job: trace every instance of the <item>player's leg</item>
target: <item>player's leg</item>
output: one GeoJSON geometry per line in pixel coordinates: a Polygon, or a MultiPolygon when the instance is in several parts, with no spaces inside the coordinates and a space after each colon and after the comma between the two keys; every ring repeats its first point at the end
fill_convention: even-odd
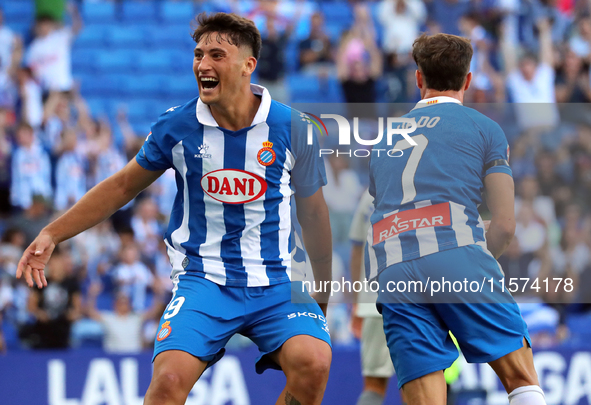
{"type": "Polygon", "coordinates": [[[451,366],[458,356],[458,351],[449,335],[447,328],[443,324],[430,304],[397,303],[399,304],[381,304],[384,326],[391,358],[398,377],[398,385],[403,399],[407,405],[446,405],[447,391],[443,370],[451,366]]]}
{"type": "MultiPolygon", "coordinates": [[[[496,285],[493,291],[473,296],[465,294],[466,304],[437,304],[438,313],[455,336],[466,359],[472,363],[489,363],[498,375],[508,393],[511,405],[545,405],[543,392],[540,388],[534,366],[528,331],[517,304],[507,291],[496,285]]],[[[456,270],[456,279],[462,279],[471,275],[475,278],[500,280],[503,276],[497,262],[486,250],[479,246],[473,245],[448,251],[437,260],[440,266],[448,260],[456,270]],[[458,263],[468,263],[463,267],[458,263]],[[452,257],[447,260],[447,255],[452,257]]]]}
{"type": "Polygon", "coordinates": [[[292,292],[290,282],[266,287],[249,288],[247,292],[250,298],[246,301],[248,322],[246,327],[240,332],[255,341],[261,353],[256,366],[258,374],[269,368],[282,370],[287,378],[286,386],[279,398],[278,404],[290,404],[315,405],[321,403],[328,378],[332,355],[329,333],[323,313],[317,303],[307,294],[294,287],[294,302],[292,302],[292,292]]]}
{"type": "Polygon", "coordinates": [[[298,405],[310,405],[321,404],[328,379],[332,355],[331,348],[326,342],[307,335],[298,335],[287,340],[280,348],[269,356],[279,365],[286,376],[286,386],[277,401],[277,405],[298,405]]]}
{"type": "Polygon", "coordinates": [[[219,360],[223,355],[225,345],[230,338],[242,325],[242,320],[244,295],[241,289],[230,288],[218,285],[197,275],[181,274],[174,278],[173,296],[162,316],[154,347],[154,371],[151,383],[145,398],[146,405],[177,404],[184,404],[193,386],[205,369],[219,360]],[[217,305],[210,305],[213,301],[217,305]]]}
{"type": "Polygon", "coordinates": [[[380,273],[378,280],[380,287],[378,307],[383,317],[383,328],[385,333],[392,362],[398,378],[398,386],[408,405],[445,405],[447,394],[445,380],[442,371],[451,366],[459,354],[446,326],[433,305],[427,302],[420,289],[408,289],[389,292],[391,281],[410,285],[410,281],[428,279],[421,273],[425,257],[392,265],[380,273]]]}
{"type": "Polygon", "coordinates": [[[444,376],[443,370],[439,370],[410,381],[402,386],[401,390],[401,394],[404,404],[411,405],[446,405],[447,401],[447,387],[444,376]]]}
{"type": "Polygon", "coordinates": [[[362,319],[363,323],[361,337],[361,352],[362,374],[364,378],[364,384],[363,391],[357,401],[357,405],[381,405],[384,400],[390,377],[394,374],[394,370],[390,356],[383,328],[383,319],[379,316],[369,316],[362,319]]]}
{"type": "Polygon", "coordinates": [[[510,405],[544,405],[546,404],[543,392],[539,386],[537,374],[534,367],[532,350],[526,343],[525,338],[523,347],[489,363],[499,377],[509,396],[510,405]]]}
{"type": "Polygon", "coordinates": [[[145,397],[144,405],[171,405],[184,404],[192,388],[207,366],[207,362],[202,361],[188,353],[176,350],[169,350],[161,353],[155,358],[153,376],[148,390],[145,397]]]}

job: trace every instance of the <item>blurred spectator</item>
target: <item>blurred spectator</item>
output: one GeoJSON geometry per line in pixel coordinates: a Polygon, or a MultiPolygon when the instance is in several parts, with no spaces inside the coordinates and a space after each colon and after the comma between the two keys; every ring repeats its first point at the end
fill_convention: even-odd
{"type": "Polygon", "coordinates": [[[114,298],[112,311],[98,311],[96,307],[96,299],[101,290],[100,284],[93,284],[89,290],[87,312],[89,317],[94,320],[101,323],[104,332],[103,345],[104,350],[108,353],[138,353],[142,351],[144,345],[143,338],[143,326],[145,322],[158,315],[162,314],[164,307],[160,297],[155,297],[152,305],[150,309],[144,312],[135,312],[131,306],[129,296],[121,292],[117,293],[114,298]]]}
{"type": "Polygon", "coordinates": [[[460,0],[433,0],[427,3],[429,8],[429,14],[437,23],[440,27],[441,31],[448,34],[460,35],[458,23],[461,17],[469,12],[472,2],[460,0]]]}
{"type": "Polygon", "coordinates": [[[547,228],[555,225],[556,221],[555,209],[553,201],[551,197],[539,195],[539,186],[535,176],[528,176],[521,179],[518,189],[518,195],[515,200],[515,212],[520,212],[523,205],[531,205],[537,217],[543,221],[543,223],[547,228]]]}
{"type": "Polygon", "coordinates": [[[8,226],[17,228],[24,231],[26,237],[26,244],[29,245],[46,225],[49,224],[52,213],[50,210],[50,202],[41,195],[34,195],[32,198],[32,203],[28,208],[15,215],[12,215],[7,222],[8,226]]]}
{"type": "Polygon", "coordinates": [[[349,156],[343,156],[342,151],[340,155],[336,154],[330,155],[326,168],[327,184],[325,187],[325,197],[327,205],[329,209],[331,226],[334,243],[342,243],[348,241],[348,232],[353,214],[356,208],[363,189],[355,172],[349,168],[349,156]]]}
{"type": "Polygon", "coordinates": [[[21,330],[19,336],[31,347],[36,349],[65,348],[69,347],[69,338],[72,322],[80,318],[82,311],[82,303],[79,283],[73,273],[73,267],[69,252],[56,248],[46,268],[46,277],[49,285],[41,290],[34,289],[30,292],[28,306],[29,311],[34,318],[34,323],[24,326],[21,330]]]}
{"type": "Polygon", "coordinates": [[[522,253],[536,253],[545,247],[547,240],[547,232],[543,222],[536,214],[531,202],[527,204],[521,204],[520,210],[516,212],[516,224],[515,237],[518,241],[522,253]]]}
{"type": "Polygon", "coordinates": [[[4,16],[3,11],[0,7],[0,108],[12,108],[15,104],[15,92],[14,85],[17,68],[20,63],[22,56],[22,40],[12,30],[4,25],[4,16]]]}
{"type": "Polygon", "coordinates": [[[334,60],[332,44],[328,36],[325,31],[324,22],[324,16],[319,12],[312,14],[310,32],[309,37],[299,43],[299,66],[302,71],[312,73],[317,73],[328,72],[333,66],[334,60]]]}
{"type": "Polygon", "coordinates": [[[86,191],[86,177],[87,163],[85,157],[77,149],[77,135],[74,129],[66,129],[62,134],[62,154],[58,160],[56,166],[56,172],[55,209],[60,211],[68,209],[84,195],[86,191]]]}
{"type": "Polygon", "coordinates": [[[258,80],[259,84],[266,88],[269,92],[272,98],[280,102],[285,103],[289,103],[289,96],[288,87],[285,78],[286,71],[284,64],[285,57],[284,50],[295,25],[300,18],[297,14],[284,31],[279,31],[277,21],[279,18],[274,10],[273,12],[267,15],[265,33],[262,37],[262,44],[261,53],[257,63],[258,80]]]}
{"type": "MultiPolygon", "coordinates": [[[[591,262],[591,255],[590,250],[581,234],[579,230],[572,226],[566,226],[561,237],[560,245],[552,250],[552,255],[554,275],[561,277],[568,277],[572,278],[576,281],[580,275],[591,262]]],[[[575,281],[574,285],[579,285],[575,281]]]]}
{"type": "Polygon", "coordinates": [[[372,103],[372,105],[354,107],[354,111],[349,111],[351,116],[372,118],[376,116],[375,107],[373,103],[377,102],[376,82],[382,74],[383,64],[382,55],[375,41],[375,36],[368,11],[364,6],[358,5],[355,9],[355,20],[351,29],[342,36],[337,57],[337,76],[342,86],[346,103],[372,103]]]}
{"type": "Polygon", "coordinates": [[[151,261],[153,261],[159,242],[162,238],[162,231],[158,222],[158,207],[152,198],[145,198],[136,205],[135,214],[131,220],[131,225],[134,233],[134,237],[139,247],[142,256],[151,261]]]}
{"type": "Polygon", "coordinates": [[[132,307],[135,312],[143,312],[146,308],[147,289],[155,284],[153,275],[145,264],[140,261],[138,249],[133,243],[123,247],[120,254],[120,261],[112,271],[114,279],[118,287],[118,289],[130,297],[132,307]]]}
{"type": "Polygon", "coordinates": [[[0,216],[4,217],[11,212],[10,196],[11,174],[11,164],[13,147],[7,130],[8,124],[8,118],[9,112],[7,109],[0,107],[0,216]]]}
{"type": "Polygon", "coordinates": [[[156,200],[160,215],[165,219],[164,223],[168,222],[168,218],[170,217],[172,208],[177,191],[175,172],[173,169],[168,169],[152,186],[151,190],[156,200]]]}
{"type": "Polygon", "coordinates": [[[82,28],[82,23],[76,7],[70,9],[73,23],[72,27],[62,27],[59,21],[54,16],[46,15],[39,15],[36,20],[35,29],[35,37],[28,50],[26,56],[26,63],[32,70],[35,75],[40,81],[44,90],[49,91],[70,91],[73,86],[73,81],[71,69],[71,46],[73,39],[82,28]]]}
{"type": "Polygon", "coordinates": [[[86,265],[88,270],[88,276],[91,281],[95,281],[107,272],[111,262],[117,255],[121,247],[121,242],[120,238],[114,231],[112,225],[111,220],[107,220],[73,238],[73,251],[77,255],[76,259],[80,262],[81,265],[86,265]]]}
{"type": "Polygon", "coordinates": [[[4,276],[16,277],[17,265],[25,249],[26,236],[22,230],[15,228],[8,228],[4,233],[0,242],[0,279],[4,276]]]}
{"type": "Polygon", "coordinates": [[[575,35],[572,36],[569,42],[569,46],[572,51],[580,58],[584,59],[587,63],[591,63],[591,16],[587,15],[579,19],[577,23],[576,28],[575,35]]]}
{"type": "Polygon", "coordinates": [[[588,70],[584,69],[583,61],[581,57],[571,50],[567,50],[561,67],[556,78],[556,101],[560,103],[587,103],[591,102],[591,88],[588,70]]]}
{"type": "Polygon", "coordinates": [[[419,36],[421,25],[425,22],[426,16],[426,9],[422,0],[382,0],[378,7],[378,17],[383,29],[383,51],[387,54],[396,54],[406,58],[411,51],[414,40],[419,36]]]}
{"type": "Polygon", "coordinates": [[[22,67],[18,72],[17,76],[18,80],[19,93],[21,106],[21,117],[22,121],[29,124],[36,130],[40,128],[44,120],[44,107],[42,99],[42,89],[39,83],[33,76],[31,69],[27,67],[22,67]]]}
{"type": "Polygon", "coordinates": [[[53,192],[51,184],[51,163],[48,155],[35,140],[33,129],[30,125],[23,123],[19,125],[16,135],[17,146],[12,158],[11,203],[15,207],[26,209],[32,206],[33,195],[40,195],[47,199],[51,198],[53,192]]]}
{"type": "Polygon", "coordinates": [[[502,30],[502,40],[503,56],[507,78],[507,84],[509,95],[516,106],[516,116],[518,123],[522,129],[528,129],[541,127],[546,128],[555,126],[558,122],[558,112],[555,105],[556,99],[554,84],[555,79],[553,50],[550,33],[550,26],[548,20],[540,19],[537,23],[539,34],[539,56],[528,52],[522,55],[517,64],[516,55],[518,51],[513,43],[509,42],[506,29],[502,30]]]}

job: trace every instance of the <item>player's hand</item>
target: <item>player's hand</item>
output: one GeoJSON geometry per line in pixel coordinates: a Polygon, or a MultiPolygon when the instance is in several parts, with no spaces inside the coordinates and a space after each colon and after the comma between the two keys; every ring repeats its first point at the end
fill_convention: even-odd
{"type": "Polygon", "coordinates": [[[44,272],[46,266],[52,253],[55,248],[56,244],[50,235],[42,232],[31,244],[25,251],[18,264],[17,268],[16,277],[20,278],[24,275],[25,281],[29,287],[33,287],[34,283],[40,288],[47,286],[47,281],[44,272]]]}

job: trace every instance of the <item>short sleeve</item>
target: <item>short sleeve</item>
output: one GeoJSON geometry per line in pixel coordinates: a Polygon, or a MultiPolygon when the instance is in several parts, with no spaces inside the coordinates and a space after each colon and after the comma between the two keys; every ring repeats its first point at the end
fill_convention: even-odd
{"type": "Polygon", "coordinates": [[[166,155],[162,150],[159,144],[160,139],[158,139],[161,135],[159,134],[160,130],[158,123],[152,127],[152,131],[148,135],[142,147],[136,156],[137,163],[145,169],[153,171],[165,170],[171,167],[171,163],[166,155]]]}
{"type": "Polygon", "coordinates": [[[504,132],[498,124],[490,120],[491,124],[486,135],[487,139],[486,146],[484,164],[484,176],[493,173],[505,173],[512,176],[512,171],[509,165],[509,146],[504,132]]]}
{"type": "Polygon", "coordinates": [[[292,182],[296,196],[305,198],[310,196],[327,183],[324,161],[320,154],[320,148],[316,133],[316,131],[312,131],[313,136],[309,145],[308,139],[306,122],[299,119],[299,113],[292,114],[291,133],[291,138],[292,152],[295,158],[295,163],[291,174],[292,182]]]}

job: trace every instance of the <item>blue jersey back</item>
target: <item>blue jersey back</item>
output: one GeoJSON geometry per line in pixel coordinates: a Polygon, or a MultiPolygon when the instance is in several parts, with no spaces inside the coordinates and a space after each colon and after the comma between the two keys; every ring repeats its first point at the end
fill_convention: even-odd
{"type": "Polygon", "coordinates": [[[380,271],[393,264],[452,248],[474,244],[485,245],[484,227],[477,209],[480,204],[484,177],[495,172],[512,175],[508,162],[508,143],[500,126],[482,114],[448,97],[438,97],[420,102],[405,118],[414,118],[419,127],[410,135],[418,146],[412,146],[401,136],[393,138],[393,146],[388,146],[385,137],[374,149],[390,150],[394,148],[403,152],[372,154],[370,165],[370,193],[374,197],[375,211],[371,218],[372,225],[368,237],[366,261],[366,269],[370,269],[370,277],[375,277],[380,271]]]}
{"type": "Polygon", "coordinates": [[[165,240],[174,272],[190,271],[219,284],[233,286],[265,286],[289,281],[291,274],[290,235],[292,230],[290,204],[292,193],[305,198],[313,194],[326,182],[323,162],[319,155],[317,142],[308,147],[306,127],[296,111],[271,99],[267,89],[251,84],[252,92],[261,96],[261,104],[251,126],[237,131],[229,131],[218,126],[208,107],[197,99],[167,111],[153,127],[135,160],[147,170],[164,170],[171,167],[175,169],[178,192],[175,199],[165,240]]]}

